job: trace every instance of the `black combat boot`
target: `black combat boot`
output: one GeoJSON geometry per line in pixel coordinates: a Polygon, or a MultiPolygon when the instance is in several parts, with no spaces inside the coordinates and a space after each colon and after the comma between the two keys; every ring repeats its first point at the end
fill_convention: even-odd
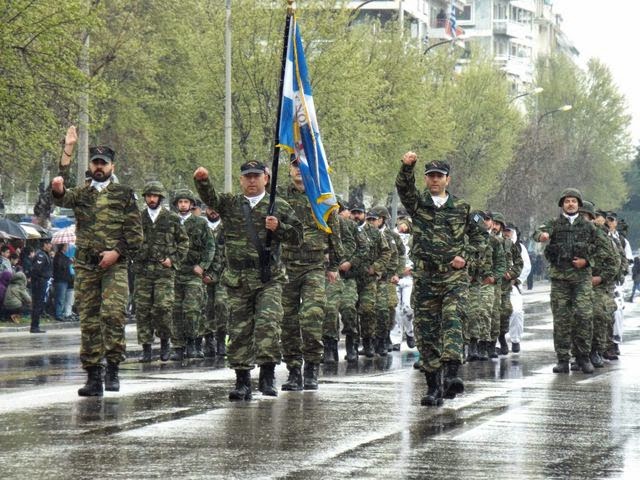
{"type": "Polygon", "coordinates": [[[251,379],[249,370],[235,370],[236,376],[236,384],[234,389],[229,394],[229,400],[249,400],[252,398],[251,389],[251,379]]]}
{"type": "Polygon", "coordinates": [[[569,363],[567,360],[558,360],[557,364],[553,367],[553,373],[568,373],[570,372],[570,368],[569,363]]]}
{"type": "Polygon", "coordinates": [[[332,350],[335,363],[338,363],[339,361],[339,356],[338,339],[332,339],[332,350]]]}
{"type": "Polygon", "coordinates": [[[164,362],[165,362],[169,360],[170,352],[170,342],[168,338],[161,338],[160,345],[160,360],[164,362]]]}
{"type": "Polygon", "coordinates": [[[596,349],[592,350],[590,354],[590,358],[592,365],[596,368],[603,368],[604,366],[604,362],[600,354],[596,349]]]}
{"type": "Polygon", "coordinates": [[[189,359],[194,358],[196,358],[195,341],[195,339],[190,338],[186,338],[185,345],[184,356],[189,359]]]}
{"type": "Polygon", "coordinates": [[[512,347],[511,351],[514,353],[519,353],[521,349],[520,347],[520,343],[518,342],[512,342],[512,347]]]}
{"type": "Polygon", "coordinates": [[[174,347],[173,351],[169,358],[170,360],[175,361],[183,361],[185,357],[184,354],[184,348],[182,347],[174,347]]]}
{"type": "Polygon", "coordinates": [[[226,335],[217,335],[216,348],[216,355],[221,356],[226,356],[226,335]]]}
{"type": "Polygon", "coordinates": [[[93,366],[91,367],[87,367],[86,369],[88,377],[85,385],[78,390],[78,395],[83,397],[90,396],[103,396],[102,366],[93,366]]]}
{"type": "Polygon", "coordinates": [[[107,392],[108,391],[118,392],[120,388],[119,377],[118,378],[119,369],[119,365],[116,363],[108,362],[106,368],[104,388],[107,392]]]}
{"type": "Polygon", "coordinates": [[[500,345],[499,349],[499,353],[502,355],[507,355],[509,354],[509,350],[507,340],[506,342],[505,334],[500,334],[498,338],[499,343],[500,345]]]}
{"type": "Polygon", "coordinates": [[[441,406],[443,403],[443,395],[441,379],[441,370],[436,370],[438,371],[426,373],[427,391],[425,395],[421,399],[421,405],[426,406],[441,406]]]}
{"type": "Polygon", "coordinates": [[[355,346],[354,339],[352,335],[347,335],[345,340],[346,352],[345,359],[349,362],[357,362],[358,356],[357,350],[355,346]]]}
{"type": "Polygon", "coordinates": [[[289,375],[287,381],[282,385],[281,389],[284,391],[303,391],[303,381],[300,367],[287,367],[289,371],[289,375]]]}
{"type": "Polygon", "coordinates": [[[305,362],[304,367],[304,390],[318,390],[318,373],[319,365],[315,363],[305,362]]]}
{"type": "Polygon", "coordinates": [[[364,338],[362,339],[363,343],[363,354],[368,358],[373,358],[374,356],[374,348],[372,338],[364,338]]]}
{"type": "Polygon", "coordinates": [[[458,370],[460,363],[456,361],[449,361],[444,364],[443,393],[444,398],[451,399],[455,398],[456,395],[464,392],[464,385],[462,379],[458,375],[458,370]]]}
{"type": "Polygon", "coordinates": [[[570,371],[579,371],[581,370],[581,366],[578,360],[576,358],[575,360],[570,362],[570,371]]]}
{"type": "Polygon", "coordinates": [[[478,343],[477,339],[473,338],[470,341],[468,348],[468,352],[467,359],[468,362],[473,362],[479,360],[478,351],[478,343]]]}
{"type": "Polygon", "coordinates": [[[594,367],[590,360],[590,359],[588,355],[580,355],[578,358],[578,362],[583,373],[588,374],[590,374],[594,373],[594,367]]]}
{"type": "Polygon", "coordinates": [[[152,361],[152,348],[151,344],[144,344],[142,345],[143,349],[142,352],[139,358],[138,359],[139,362],[144,363],[148,363],[152,361]]]}
{"type": "Polygon", "coordinates": [[[386,338],[382,337],[377,337],[375,340],[375,348],[376,354],[383,357],[387,356],[388,350],[387,345],[386,338]]]}
{"type": "Polygon", "coordinates": [[[192,358],[198,358],[200,359],[204,358],[204,354],[202,349],[203,337],[199,336],[194,339],[194,357],[192,358]]]}
{"type": "Polygon", "coordinates": [[[490,358],[494,359],[499,357],[497,349],[495,345],[496,345],[496,340],[494,339],[488,342],[487,343],[487,353],[489,357],[490,358]]]}
{"type": "Polygon", "coordinates": [[[489,342],[484,341],[480,341],[478,344],[478,360],[481,361],[486,361],[489,359],[487,349],[487,345],[489,342]]]}
{"type": "Polygon", "coordinates": [[[205,358],[214,358],[216,354],[215,346],[214,341],[214,337],[213,333],[208,333],[210,334],[205,335],[204,340],[203,354],[205,358]]]}
{"type": "Polygon", "coordinates": [[[267,363],[260,366],[259,383],[259,390],[263,395],[267,396],[271,396],[275,397],[278,393],[274,386],[275,382],[275,363],[267,363]]]}
{"type": "Polygon", "coordinates": [[[412,349],[416,347],[415,338],[412,336],[407,335],[406,338],[406,342],[408,347],[412,349]]]}
{"type": "Polygon", "coordinates": [[[323,364],[331,364],[336,362],[333,355],[332,339],[328,337],[323,337],[323,364]]]}

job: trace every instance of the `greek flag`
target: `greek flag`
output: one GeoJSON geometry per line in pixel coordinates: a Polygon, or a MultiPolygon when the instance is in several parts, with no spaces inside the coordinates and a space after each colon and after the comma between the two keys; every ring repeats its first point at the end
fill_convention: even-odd
{"type": "Polygon", "coordinates": [[[456,10],[454,5],[452,1],[450,15],[448,23],[445,28],[446,33],[450,36],[450,38],[455,40],[458,37],[463,36],[465,32],[462,28],[457,26],[456,10]]]}
{"type": "Polygon", "coordinates": [[[301,36],[294,14],[290,23],[289,39],[287,47],[283,88],[282,109],[280,113],[279,146],[296,157],[301,172],[306,194],[309,199],[313,215],[319,228],[331,234],[327,221],[332,211],[338,208],[329,173],[329,167],[321,139],[301,36]]]}

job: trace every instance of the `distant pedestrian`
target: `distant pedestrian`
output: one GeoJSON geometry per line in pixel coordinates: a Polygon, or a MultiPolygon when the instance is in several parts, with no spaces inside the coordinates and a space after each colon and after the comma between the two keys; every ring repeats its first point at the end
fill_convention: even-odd
{"type": "Polygon", "coordinates": [[[53,271],[53,263],[50,253],[52,249],[52,244],[50,239],[43,239],[41,247],[36,253],[33,261],[31,286],[32,296],[32,309],[30,333],[46,333],[40,327],[40,318],[44,311],[45,307],[47,290],[53,271]]]}
{"type": "Polygon", "coordinates": [[[636,290],[640,291],[640,257],[634,257],[633,262],[632,270],[632,274],[633,286],[630,298],[629,297],[629,302],[633,302],[633,298],[635,294],[636,290]]]}

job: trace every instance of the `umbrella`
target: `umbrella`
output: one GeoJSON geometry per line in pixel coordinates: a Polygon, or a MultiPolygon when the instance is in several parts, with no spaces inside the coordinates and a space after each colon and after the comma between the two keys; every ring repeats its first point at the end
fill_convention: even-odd
{"type": "Polygon", "coordinates": [[[13,221],[3,217],[0,221],[0,233],[4,233],[4,237],[12,238],[27,239],[27,235],[23,228],[17,223],[13,221]]]}
{"type": "Polygon", "coordinates": [[[42,238],[41,235],[37,229],[30,225],[22,224],[20,224],[21,228],[26,232],[27,238],[29,240],[34,239],[38,239],[42,238]]]}
{"type": "Polygon", "coordinates": [[[52,240],[52,244],[63,244],[65,243],[70,244],[74,244],[76,240],[75,229],[75,225],[71,225],[71,226],[61,229],[53,233],[52,240]]]}
{"type": "Polygon", "coordinates": [[[32,237],[29,235],[29,238],[51,238],[51,232],[47,229],[38,224],[27,222],[20,222],[20,226],[29,234],[29,228],[33,231],[34,230],[38,233],[39,237],[32,237]]]}

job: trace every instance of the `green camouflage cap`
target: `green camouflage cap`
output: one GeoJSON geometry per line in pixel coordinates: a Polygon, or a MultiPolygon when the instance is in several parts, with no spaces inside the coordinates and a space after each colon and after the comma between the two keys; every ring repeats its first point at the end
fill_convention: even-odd
{"type": "Polygon", "coordinates": [[[150,181],[145,184],[143,190],[143,195],[157,195],[162,197],[166,197],[166,192],[163,185],[160,181],[154,181],[150,181]]]}
{"type": "Polygon", "coordinates": [[[491,215],[491,219],[496,222],[500,223],[504,226],[506,226],[506,220],[503,214],[499,212],[492,212],[491,215]]]}
{"type": "Polygon", "coordinates": [[[587,213],[591,215],[593,219],[594,218],[596,217],[596,210],[594,204],[588,201],[583,201],[582,206],[581,205],[579,209],[579,213],[587,213]]]}
{"type": "Polygon", "coordinates": [[[193,204],[197,203],[196,202],[195,196],[191,190],[184,188],[180,189],[178,189],[174,194],[172,204],[175,205],[177,204],[178,200],[183,199],[188,199],[193,204]]]}

